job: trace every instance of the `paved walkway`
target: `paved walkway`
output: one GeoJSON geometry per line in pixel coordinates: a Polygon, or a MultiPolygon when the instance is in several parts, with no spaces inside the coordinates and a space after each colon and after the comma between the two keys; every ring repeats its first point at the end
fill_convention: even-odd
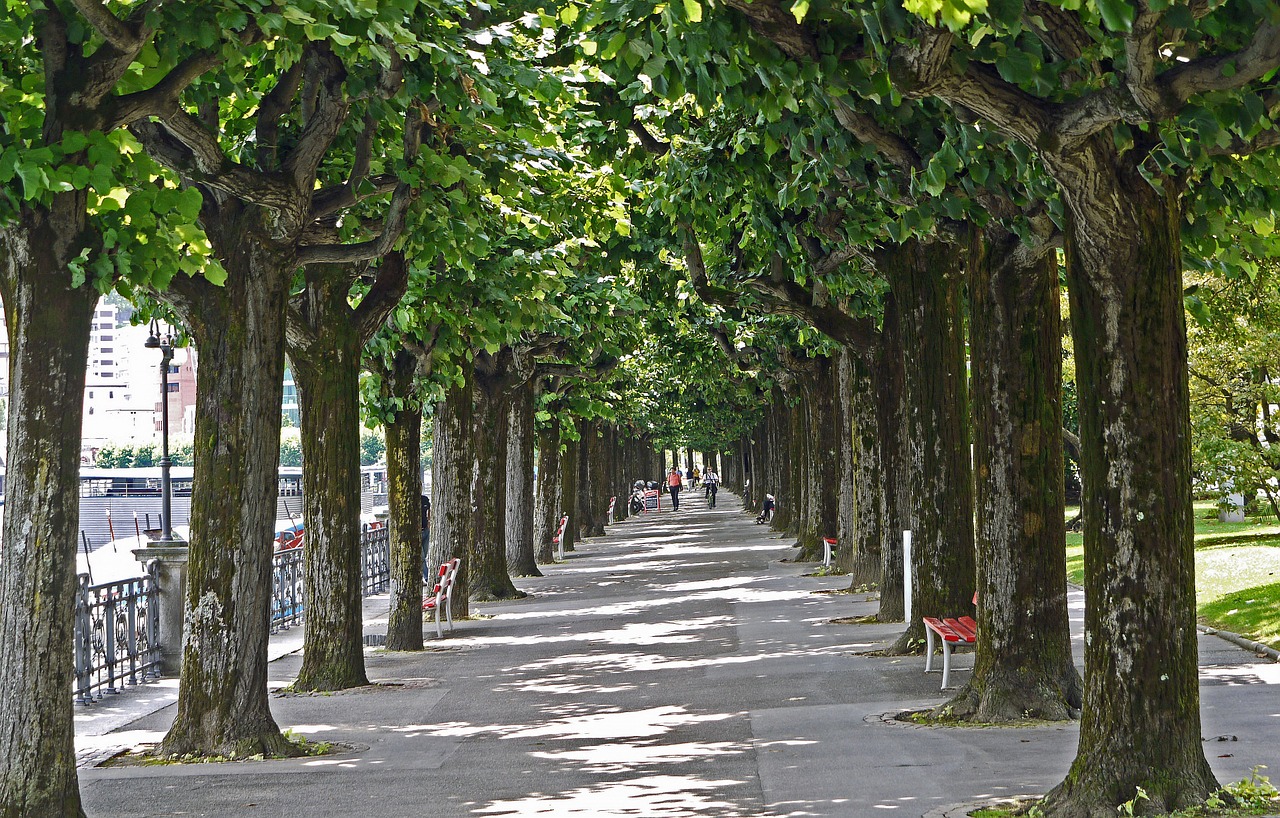
{"type": "MultiPolygon", "coordinates": [[[[309,738],[358,745],[357,752],[305,760],[128,768],[83,767],[79,773],[90,818],[113,816],[497,816],[856,816],[961,814],[948,807],[977,799],[1044,791],[1061,780],[1074,754],[1078,731],[1074,725],[1010,729],[930,729],[887,723],[882,716],[941,702],[938,674],[923,675],[921,658],[886,659],[861,655],[897,636],[900,626],[831,624],[830,619],[874,612],[867,595],[822,593],[844,587],[844,578],[806,576],[815,566],[784,562],[796,552],[740,511],[737,500],[722,491],[719,509],[707,510],[698,496],[685,498],[681,512],[650,515],[613,526],[609,536],[588,541],[540,579],[519,581],[529,599],[477,607],[479,617],[417,655],[370,650],[366,659],[374,687],[332,695],[274,697],[271,705],[279,723],[309,738]]],[[[1280,668],[1213,637],[1200,637],[1205,748],[1221,781],[1239,780],[1259,763],[1279,772],[1280,668]]],[[[159,740],[172,718],[171,689],[143,707],[121,698],[115,717],[81,722],[81,753],[86,760],[127,743],[159,740]]],[[[290,682],[301,662],[295,646],[271,665],[273,684],[290,682]]],[[[385,596],[367,605],[367,634],[385,626],[385,596]]],[[[273,653],[282,653],[295,632],[274,643],[273,653]]],[[[1076,594],[1074,627],[1080,629],[1081,601],[1076,594]]]]}

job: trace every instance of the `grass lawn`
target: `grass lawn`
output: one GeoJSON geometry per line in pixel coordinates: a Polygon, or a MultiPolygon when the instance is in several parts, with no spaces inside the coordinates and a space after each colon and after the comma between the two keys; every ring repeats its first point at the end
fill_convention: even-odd
{"type": "MultiPolygon", "coordinates": [[[[1244,523],[1221,523],[1217,519],[1214,503],[1197,503],[1195,507],[1196,575],[1198,615],[1206,623],[1280,648],[1280,526],[1271,518],[1248,518],[1244,523]]],[[[1067,532],[1066,555],[1069,582],[1083,583],[1083,543],[1081,533],[1067,532]]],[[[1067,519],[1075,516],[1076,508],[1068,508],[1067,519]]]]}

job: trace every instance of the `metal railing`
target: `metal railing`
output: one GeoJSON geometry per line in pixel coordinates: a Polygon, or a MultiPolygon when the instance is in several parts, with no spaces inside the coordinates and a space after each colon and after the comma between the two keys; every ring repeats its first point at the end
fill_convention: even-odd
{"type": "Polygon", "coordinates": [[[76,599],[74,637],[75,702],[87,705],[109,693],[119,692],[125,685],[133,685],[160,677],[158,589],[154,567],[144,576],[91,586],[88,574],[79,574],[76,599]]]}
{"type": "MultiPolygon", "coordinates": [[[[159,625],[159,594],[155,561],[149,564],[145,576],[92,586],[88,574],[80,574],[75,606],[74,635],[75,702],[88,705],[127,686],[160,678],[161,659],[159,625]]],[[[271,633],[278,632],[302,621],[304,611],[303,594],[303,548],[295,548],[275,553],[272,560],[271,633]]],[[[390,548],[388,527],[364,525],[361,532],[361,588],[364,596],[385,592],[390,586],[390,548]]]]}
{"type": "MultiPolygon", "coordinates": [[[[276,552],[273,556],[271,613],[271,633],[277,633],[301,622],[304,616],[303,575],[303,560],[303,547],[276,552]]],[[[367,596],[385,592],[390,585],[390,548],[388,528],[383,525],[373,526],[363,525],[360,536],[361,544],[360,562],[362,595],[367,596]]]]}

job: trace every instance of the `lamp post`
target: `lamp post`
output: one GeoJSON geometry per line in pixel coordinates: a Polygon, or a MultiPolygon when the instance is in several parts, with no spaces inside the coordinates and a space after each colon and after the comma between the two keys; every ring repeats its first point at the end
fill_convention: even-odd
{"type": "Polygon", "coordinates": [[[160,336],[158,322],[153,319],[149,336],[145,342],[145,347],[151,349],[159,349],[162,356],[160,365],[162,408],[162,456],[160,460],[162,501],[161,512],[161,542],[172,542],[176,540],[172,532],[171,503],[171,485],[169,441],[168,373],[174,354],[170,335],[160,336]]]}

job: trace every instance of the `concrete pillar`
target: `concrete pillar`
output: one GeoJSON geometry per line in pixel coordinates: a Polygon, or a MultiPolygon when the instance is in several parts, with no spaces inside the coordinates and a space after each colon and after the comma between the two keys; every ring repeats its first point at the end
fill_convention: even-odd
{"type": "Polygon", "coordinates": [[[161,654],[161,673],[166,676],[176,676],[180,675],[183,646],[184,611],[189,549],[186,542],[176,541],[155,541],[142,548],[132,550],[135,557],[145,565],[155,560],[156,566],[155,574],[159,596],[158,636],[157,641],[161,654]]]}

